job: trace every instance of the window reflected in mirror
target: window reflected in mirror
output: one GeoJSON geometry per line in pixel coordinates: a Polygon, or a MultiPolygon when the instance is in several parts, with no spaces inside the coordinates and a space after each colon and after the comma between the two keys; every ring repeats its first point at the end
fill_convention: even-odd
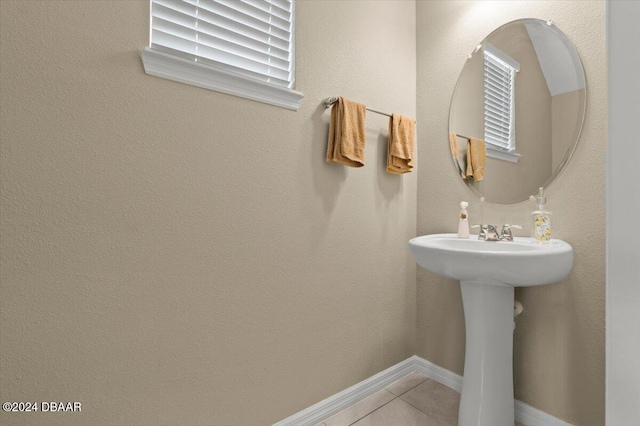
{"type": "Polygon", "coordinates": [[[493,32],[474,49],[460,74],[451,102],[449,128],[451,149],[457,173],[475,194],[495,204],[512,204],[524,201],[541,186],[548,186],[561,171],[569,159],[578,141],[584,118],[586,99],[586,87],[582,64],[574,47],[565,35],[554,25],[539,19],[524,19],[507,23],[493,32]],[[482,140],[486,154],[481,180],[470,179],[467,171],[472,152],[467,152],[471,139],[482,140]]]}

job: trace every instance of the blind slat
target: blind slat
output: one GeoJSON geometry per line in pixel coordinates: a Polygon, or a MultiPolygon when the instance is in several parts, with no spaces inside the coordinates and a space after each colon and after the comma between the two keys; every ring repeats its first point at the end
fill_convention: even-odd
{"type": "Polygon", "coordinates": [[[163,52],[186,59],[193,60],[197,59],[196,62],[202,64],[215,68],[233,72],[245,76],[253,78],[258,80],[270,82],[282,86],[286,86],[287,80],[279,79],[273,76],[265,76],[265,75],[247,70],[238,70],[237,68],[203,57],[198,57],[176,50],[157,45],[150,46],[159,51],[163,52]]]}
{"type": "Polygon", "coordinates": [[[287,12],[291,12],[292,10],[292,0],[267,0],[267,3],[271,4],[287,12]]]}
{"type": "Polygon", "coordinates": [[[507,121],[494,118],[496,117],[491,116],[487,116],[486,118],[485,116],[485,123],[487,123],[496,127],[497,127],[505,129],[511,129],[510,123],[507,121]]]}
{"type": "Polygon", "coordinates": [[[179,10],[169,7],[162,3],[154,3],[152,6],[152,19],[159,18],[169,22],[189,28],[195,27],[195,18],[196,10],[179,10]]]}
{"type": "Polygon", "coordinates": [[[287,22],[291,22],[291,11],[283,9],[269,2],[257,2],[253,1],[241,0],[243,3],[247,3],[254,7],[266,12],[270,13],[278,17],[287,22]]]}
{"type": "Polygon", "coordinates": [[[218,0],[206,2],[200,1],[198,8],[202,11],[206,11],[214,14],[229,17],[238,22],[254,27],[261,28],[276,27],[284,31],[288,31],[290,23],[268,13],[265,13],[244,3],[234,0],[218,0]]]}
{"type": "Polygon", "coordinates": [[[275,46],[288,51],[290,46],[289,39],[285,39],[279,36],[278,34],[253,27],[245,25],[228,17],[203,12],[199,14],[198,28],[211,26],[224,28],[226,30],[275,46]]]}
{"type": "Polygon", "coordinates": [[[495,62],[496,61],[486,61],[485,64],[485,70],[491,70],[496,73],[506,75],[510,74],[511,70],[511,68],[507,66],[504,66],[495,62]]]}
{"type": "Polygon", "coordinates": [[[497,114],[485,115],[485,123],[493,125],[494,127],[498,127],[506,129],[510,129],[511,125],[510,120],[502,113],[497,114]]]}
{"type": "Polygon", "coordinates": [[[292,71],[293,47],[293,4],[291,0],[151,0],[151,46],[168,53],[200,63],[272,83],[279,86],[291,87],[293,79],[292,71]]]}
{"type": "Polygon", "coordinates": [[[485,84],[487,84],[493,88],[497,91],[503,91],[509,93],[507,92],[510,92],[511,85],[507,86],[492,76],[488,74],[485,74],[485,84]],[[507,89],[509,90],[504,90],[507,89]]]}
{"type": "Polygon", "coordinates": [[[485,142],[508,151],[515,151],[515,142],[513,137],[514,93],[514,71],[512,67],[486,50],[484,51],[484,76],[485,142]]]}
{"type": "Polygon", "coordinates": [[[486,136],[490,138],[492,138],[499,141],[499,144],[506,146],[509,146],[508,139],[510,135],[508,132],[507,134],[500,132],[495,132],[490,129],[486,129],[486,136]]]}
{"type": "Polygon", "coordinates": [[[197,55],[206,58],[211,59],[231,65],[235,65],[241,67],[246,67],[256,72],[260,69],[265,69],[264,74],[268,74],[270,70],[277,71],[279,75],[283,75],[282,71],[288,74],[288,62],[272,58],[267,55],[247,49],[240,49],[237,45],[221,43],[214,45],[200,43],[198,46],[197,55]]]}
{"type": "Polygon", "coordinates": [[[198,14],[197,18],[199,22],[206,22],[214,24],[221,22],[227,22],[227,29],[234,29],[238,32],[242,33],[248,31],[255,33],[261,33],[269,37],[276,37],[286,41],[290,41],[290,32],[271,25],[268,22],[264,22],[242,14],[221,5],[214,11],[206,9],[198,9],[198,14]]]}
{"type": "Polygon", "coordinates": [[[172,34],[166,33],[158,29],[153,29],[152,35],[154,42],[152,46],[156,45],[168,47],[172,49],[181,51],[187,54],[195,57],[196,53],[196,45],[195,41],[182,38],[176,35],[172,34]]]}
{"type": "Polygon", "coordinates": [[[199,33],[198,42],[198,48],[208,48],[217,50],[231,54],[257,62],[263,63],[284,70],[288,70],[288,61],[279,58],[271,54],[267,51],[261,51],[246,47],[203,33],[199,33]]]}
{"type": "Polygon", "coordinates": [[[485,122],[486,130],[491,132],[497,135],[501,135],[504,137],[508,137],[511,133],[510,129],[507,126],[507,128],[500,126],[495,126],[488,122],[485,122]]]}
{"type": "Polygon", "coordinates": [[[494,79],[502,84],[504,84],[505,79],[506,80],[510,80],[511,76],[511,74],[507,72],[502,72],[498,70],[486,67],[484,72],[485,76],[490,76],[494,78],[494,79]]]}
{"type": "Polygon", "coordinates": [[[508,94],[504,94],[496,93],[489,88],[490,87],[485,87],[485,100],[490,101],[497,106],[509,109],[511,104],[510,98],[508,94]]]}
{"type": "Polygon", "coordinates": [[[493,145],[498,146],[502,148],[509,149],[509,145],[506,143],[504,138],[502,135],[498,136],[493,136],[489,134],[486,137],[486,142],[487,142],[493,145]]]}
{"type": "Polygon", "coordinates": [[[190,4],[186,1],[164,0],[152,0],[152,10],[155,6],[159,5],[164,7],[184,14],[196,16],[195,15],[197,8],[194,4],[190,4]]]}
{"type": "Polygon", "coordinates": [[[505,144],[503,139],[501,138],[493,138],[489,136],[487,136],[486,141],[487,142],[493,145],[497,146],[506,150],[509,150],[508,145],[505,144]]]}

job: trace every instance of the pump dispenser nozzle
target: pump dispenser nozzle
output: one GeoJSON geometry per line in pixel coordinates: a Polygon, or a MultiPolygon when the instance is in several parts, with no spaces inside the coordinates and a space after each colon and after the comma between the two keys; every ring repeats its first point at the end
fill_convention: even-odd
{"type": "Polygon", "coordinates": [[[536,198],[536,200],[539,206],[546,204],[546,198],[544,195],[544,189],[543,187],[539,187],[539,192],[536,198]]]}

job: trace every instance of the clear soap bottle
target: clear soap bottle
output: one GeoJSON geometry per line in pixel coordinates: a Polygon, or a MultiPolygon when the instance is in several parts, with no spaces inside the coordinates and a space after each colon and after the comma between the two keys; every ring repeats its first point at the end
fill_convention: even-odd
{"type": "Polygon", "coordinates": [[[546,199],[543,187],[539,187],[539,194],[535,197],[531,196],[531,200],[535,198],[537,205],[537,210],[532,212],[532,218],[533,222],[532,227],[533,230],[532,237],[535,242],[539,244],[547,244],[551,242],[551,212],[545,209],[546,199]]]}

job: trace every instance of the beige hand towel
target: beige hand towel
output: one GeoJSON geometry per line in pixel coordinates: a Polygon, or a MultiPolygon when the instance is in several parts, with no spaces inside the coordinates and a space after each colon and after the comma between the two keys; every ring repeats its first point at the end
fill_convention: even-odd
{"type": "Polygon", "coordinates": [[[474,182],[478,182],[483,180],[486,156],[485,141],[473,137],[469,139],[467,146],[467,164],[466,173],[467,177],[473,177],[474,182]]]}
{"type": "Polygon", "coordinates": [[[333,162],[352,167],[360,167],[364,166],[365,131],[365,124],[366,106],[346,99],[340,96],[339,99],[332,107],[326,159],[327,162],[333,162]]]}
{"type": "Polygon", "coordinates": [[[463,180],[467,179],[465,167],[463,166],[464,160],[464,153],[460,153],[457,142],[457,134],[453,131],[449,131],[449,137],[450,147],[454,163],[457,167],[460,174],[463,180]]]}
{"type": "Polygon", "coordinates": [[[415,144],[415,121],[407,117],[394,113],[389,121],[388,149],[387,162],[387,173],[400,174],[411,172],[413,168],[413,159],[415,144]]]}

